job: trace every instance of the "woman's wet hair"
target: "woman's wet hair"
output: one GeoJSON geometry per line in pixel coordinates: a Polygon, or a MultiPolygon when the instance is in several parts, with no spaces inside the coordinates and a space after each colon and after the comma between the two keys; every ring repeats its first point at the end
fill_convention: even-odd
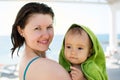
{"type": "Polygon", "coordinates": [[[29,17],[33,15],[34,14],[46,14],[50,15],[53,20],[54,18],[54,13],[51,7],[50,7],[43,3],[32,2],[25,4],[19,11],[17,15],[14,23],[12,27],[11,39],[13,46],[11,49],[12,53],[12,57],[13,55],[13,54],[18,47],[17,53],[17,55],[20,49],[22,45],[23,47],[23,45],[25,41],[24,37],[22,37],[19,33],[17,29],[18,25],[21,29],[24,29],[29,17]]]}

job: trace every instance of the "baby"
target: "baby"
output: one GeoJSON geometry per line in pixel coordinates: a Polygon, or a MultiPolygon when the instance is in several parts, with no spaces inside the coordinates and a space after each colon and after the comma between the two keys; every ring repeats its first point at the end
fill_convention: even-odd
{"type": "Polygon", "coordinates": [[[105,56],[102,48],[97,38],[93,32],[88,28],[84,26],[81,26],[77,24],[73,24],[68,30],[64,38],[62,48],[60,52],[59,59],[59,63],[70,73],[72,80],[108,80],[107,75],[105,61],[105,56]]]}

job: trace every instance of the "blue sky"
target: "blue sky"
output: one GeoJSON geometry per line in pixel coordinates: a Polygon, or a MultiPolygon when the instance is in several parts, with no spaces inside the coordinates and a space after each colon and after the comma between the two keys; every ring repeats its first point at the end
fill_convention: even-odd
{"type": "MultiPolygon", "coordinates": [[[[81,24],[90,27],[96,34],[100,34],[109,33],[109,28],[111,25],[111,12],[110,7],[106,4],[91,4],[75,3],[71,3],[55,2],[43,2],[45,3],[52,7],[55,13],[55,17],[54,26],[55,34],[64,34],[70,25],[73,23],[81,24]]],[[[11,31],[12,25],[19,10],[27,1],[0,1],[0,29],[1,27],[0,35],[10,35],[11,33],[11,31]]],[[[120,28],[117,28],[118,31],[116,32],[120,32],[120,28]]],[[[120,14],[116,15],[119,16],[119,15],[120,14]]],[[[119,23],[118,26],[120,25],[119,23]]]]}

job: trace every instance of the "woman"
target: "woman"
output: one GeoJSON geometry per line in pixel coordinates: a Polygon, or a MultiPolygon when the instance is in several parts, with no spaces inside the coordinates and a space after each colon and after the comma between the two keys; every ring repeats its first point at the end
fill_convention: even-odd
{"type": "Polygon", "coordinates": [[[49,49],[49,45],[51,42],[53,38],[54,34],[53,24],[54,14],[52,9],[45,4],[41,3],[31,2],[32,3],[28,3],[23,6],[18,13],[15,21],[12,27],[12,31],[11,38],[13,46],[12,51],[12,56],[16,49],[18,49],[17,53],[23,44],[25,45],[22,57],[21,58],[19,69],[19,79],[22,80],[71,80],[69,74],[56,62],[46,58],[46,56],[45,52],[49,49]],[[59,70],[59,74],[58,72],[59,70]]]}

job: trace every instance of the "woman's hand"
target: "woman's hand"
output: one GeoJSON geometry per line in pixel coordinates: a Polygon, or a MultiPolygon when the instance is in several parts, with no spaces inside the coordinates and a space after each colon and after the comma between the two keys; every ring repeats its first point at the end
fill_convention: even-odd
{"type": "Polygon", "coordinates": [[[85,79],[84,75],[80,69],[74,67],[70,67],[71,69],[70,75],[71,75],[72,80],[86,80],[86,77],[85,79]]]}

